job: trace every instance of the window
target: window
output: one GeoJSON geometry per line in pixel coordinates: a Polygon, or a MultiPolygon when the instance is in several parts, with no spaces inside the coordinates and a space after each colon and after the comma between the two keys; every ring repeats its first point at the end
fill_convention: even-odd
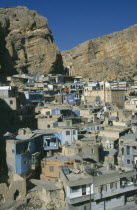
{"type": "Polygon", "coordinates": [[[53,127],[58,127],[58,122],[54,122],[53,125],[53,127]]]}
{"type": "Polygon", "coordinates": [[[78,192],[80,187],[78,186],[74,186],[76,187],[71,187],[70,189],[70,193],[74,193],[78,192]]]}
{"type": "Polygon", "coordinates": [[[123,141],[120,141],[120,145],[122,146],[123,145],[123,141]]]}
{"type": "Polygon", "coordinates": [[[101,188],[103,187],[99,186],[98,187],[98,192],[101,193],[101,188]]]}
{"type": "Polygon", "coordinates": [[[86,195],[86,185],[82,185],[82,195],[86,195]]]}
{"type": "Polygon", "coordinates": [[[42,162],[41,167],[44,168],[44,163],[43,164],[42,162]]]}
{"type": "Polygon", "coordinates": [[[114,183],[110,183],[110,188],[111,190],[114,186],[114,183]]]}
{"type": "Polygon", "coordinates": [[[82,152],[82,149],[78,149],[78,152],[82,152]]]}
{"type": "Polygon", "coordinates": [[[50,166],[50,168],[49,166],[50,172],[54,172],[54,166],[50,166]]]}
{"type": "Polygon", "coordinates": [[[92,153],[94,153],[94,149],[92,149],[92,153]]]}
{"type": "Polygon", "coordinates": [[[107,185],[103,185],[103,190],[106,191],[107,191],[107,185]]]}
{"type": "Polygon", "coordinates": [[[76,130],[73,130],[73,135],[76,135],[76,130]]]}
{"type": "Polygon", "coordinates": [[[70,131],[66,131],[66,135],[70,135],[70,131]]]}
{"type": "Polygon", "coordinates": [[[75,160],[76,163],[81,163],[81,161],[79,160],[75,160]]]}
{"type": "Polygon", "coordinates": [[[24,164],[27,164],[27,161],[25,159],[24,164]]]}
{"type": "Polygon", "coordinates": [[[128,146],[126,147],[127,153],[127,155],[130,155],[130,147],[128,146]]]}
{"type": "Polygon", "coordinates": [[[47,128],[50,128],[50,125],[48,123],[47,128]]]}
{"type": "Polygon", "coordinates": [[[10,102],[11,106],[13,103],[13,101],[11,99],[10,102]]]}
{"type": "Polygon", "coordinates": [[[46,115],[50,115],[50,111],[48,111],[47,110],[46,115]]]}
{"type": "Polygon", "coordinates": [[[15,153],[14,149],[12,149],[12,153],[15,153]]]}
{"type": "Polygon", "coordinates": [[[130,160],[128,158],[127,160],[127,164],[130,164],[130,160]]]}

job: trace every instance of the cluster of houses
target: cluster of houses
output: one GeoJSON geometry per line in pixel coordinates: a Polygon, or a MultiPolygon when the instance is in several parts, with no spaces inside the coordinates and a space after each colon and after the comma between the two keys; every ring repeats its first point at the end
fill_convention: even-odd
{"type": "Polygon", "coordinates": [[[137,195],[137,90],[136,81],[132,83],[122,82],[89,81],[85,80],[79,76],[76,77],[64,75],[33,76],[24,74],[20,74],[7,78],[7,84],[0,86],[0,191],[0,207],[25,199],[26,195],[29,191],[28,184],[33,183],[33,191],[38,190],[36,186],[46,191],[61,192],[63,207],[57,207],[54,209],[81,210],[99,209],[102,210],[111,209],[126,205],[127,202],[134,200],[137,195]]]}

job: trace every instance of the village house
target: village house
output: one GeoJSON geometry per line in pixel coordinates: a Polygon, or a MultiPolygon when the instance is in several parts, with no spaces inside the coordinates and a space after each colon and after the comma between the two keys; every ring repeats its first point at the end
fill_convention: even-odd
{"type": "Polygon", "coordinates": [[[86,172],[76,173],[71,170],[68,168],[61,166],[59,169],[59,176],[63,183],[65,192],[66,204],[66,209],[68,210],[72,209],[76,209],[78,210],[79,208],[84,209],[98,209],[103,210],[105,205],[105,209],[115,208],[117,207],[124,206],[128,198],[133,197],[135,192],[136,192],[137,188],[135,184],[136,182],[136,171],[130,170],[124,170],[123,168],[123,171],[104,168],[103,167],[96,169],[92,169],[92,168],[86,172]]]}
{"type": "Polygon", "coordinates": [[[68,210],[110,209],[124,207],[128,201],[132,200],[137,194],[137,173],[136,169],[137,165],[137,112],[136,87],[128,87],[127,82],[118,82],[94,81],[88,82],[84,79],[78,76],[72,76],[72,69],[70,68],[70,75],[50,74],[46,76],[42,75],[30,76],[32,75],[15,75],[7,80],[10,85],[0,86],[0,120],[1,126],[0,134],[2,134],[0,140],[0,205],[9,202],[19,201],[25,198],[26,194],[26,180],[28,180],[27,186],[29,196],[36,194],[41,196],[47,206],[42,208],[55,208],[56,210],[57,205],[53,205],[52,198],[56,198],[58,205],[68,210]],[[34,179],[30,181],[31,177],[42,180],[38,180],[34,179]],[[11,174],[10,181],[7,179],[11,174]]]}
{"type": "Polygon", "coordinates": [[[100,82],[101,83],[95,82],[97,83],[93,83],[85,85],[84,90],[83,96],[82,100],[86,101],[90,101],[91,102],[96,101],[98,104],[103,102],[104,103],[108,102],[109,103],[114,103],[120,108],[124,108],[124,105],[126,93],[126,87],[125,85],[123,86],[111,84],[107,82],[106,83],[100,82]]]}
{"type": "Polygon", "coordinates": [[[125,107],[124,105],[125,109],[132,110],[137,110],[137,97],[133,96],[128,96],[128,100],[125,101],[125,107]]]}
{"type": "Polygon", "coordinates": [[[43,139],[41,134],[37,134],[31,133],[29,134],[18,135],[15,137],[8,137],[10,138],[5,137],[6,143],[6,160],[9,171],[20,175],[25,177],[29,175],[34,173],[36,168],[39,166],[40,157],[42,157],[43,153],[43,139]]]}
{"type": "Polygon", "coordinates": [[[137,139],[134,139],[136,140],[129,143],[128,141],[128,143],[124,143],[124,167],[130,168],[133,169],[135,169],[136,171],[137,167],[137,139]]]}
{"type": "Polygon", "coordinates": [[[42,177],[40,178],[46,181],[57,182],[58,180],[58,167],[61,166],[65,166],[72,169],[72,170],[79,167],[76,165],[81,165],[82,163],[82,159],[78,156],[68,156],[58,155],[54,155],[56,156],[45,157],[41,162],[42,173],[40,177],[42,177]]]}
{"type": "Polygon", "coordinates": [[[129,144],[133,142],[133,141],[135,142],[137,138],[137,133],[131,133],[120,137],[119,140],[119,150],[118,159],[118,163],[120,166],[124,166],[124,162],[126,157],[127,157],[127,154],[125,150],[126,146],[125,148],[125,144],[126,144],[130,143],[129,144]]]}

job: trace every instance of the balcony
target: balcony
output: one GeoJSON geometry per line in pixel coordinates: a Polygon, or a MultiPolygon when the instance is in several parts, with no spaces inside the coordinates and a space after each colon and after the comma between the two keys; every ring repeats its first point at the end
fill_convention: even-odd
{"type": "Polygon", "coordinates": [[[58,150],[59,148],[58,139],[55,137],[51,137],[53,138],[45,138],[44,141],[44,149],[45,151],[52,150],[58,150]]]}
{"type": "Polygon", "coordinates": [[[45,146],[44,149],[45,151],[50,150],[55,150],[59,149],[59,146],[57,145],[55,146],[45,146]]]}
{"type": "Polygon", "coordinates": [[[74,198],[68,197],[66,199],[69,204],[74,204],[82,202],[89,201],[91,199],[93,199],[93,195],[90,196],[89,194],[87,195],[82,195],[74,198]]]}
{"type": "Polygon", "coordinates": [[[132,182],[130,182],[128,183],[123,186],[121,186],[121,190],[122,192],[126,192],[134,190],[136,190],[137,188],[136,184],[132,182]]]}
{"type": "Polygon", "coordinates": [[[40,153],[38,152],[31,154],[31,169],[33,170],[37,169],[36,168],[39,164],[39,157],[40,153]]]}
{"type": "Polygon", "coordinates": [[[136,187],[134,183],[130,184],[127,184],[123,186],[119,187],[121,188],[113,189],[115,188],[111,189],[107,190],[108,191],[103,191],[100,193],[98,193],[94,194],[94,199],[96,200],[109,197],[114,196],[119,194],[123,194],[130,191],[137,190],[137,185],[136,187]]]}

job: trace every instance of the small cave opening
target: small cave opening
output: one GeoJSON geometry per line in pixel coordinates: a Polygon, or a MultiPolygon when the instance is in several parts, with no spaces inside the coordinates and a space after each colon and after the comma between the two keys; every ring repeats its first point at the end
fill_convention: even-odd
{"type": "Polygon", "coordinates": [[[14,194],[14,199],[15,201],[19,199],[20,195],[20,193],[17,189],[14,194]]]}
{"type": "Polygon", "coordinates": [[[0,194],[0,203],[4,203],[5,201],[4,195],[2,194],[0,194]]]}

